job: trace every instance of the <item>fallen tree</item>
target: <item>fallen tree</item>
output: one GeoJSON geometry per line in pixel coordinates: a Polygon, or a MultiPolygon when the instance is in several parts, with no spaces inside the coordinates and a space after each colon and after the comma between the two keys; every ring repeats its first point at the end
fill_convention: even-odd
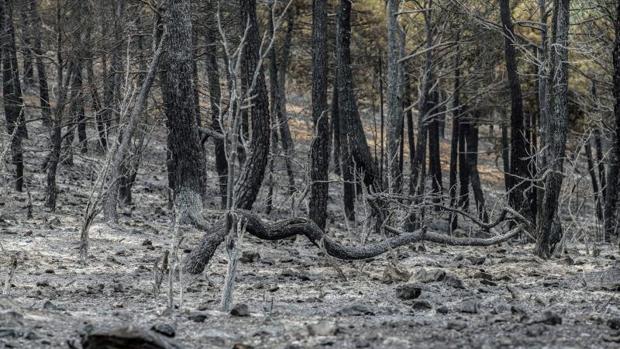
{"type": "MultiPolygon", "coordinates": [[[[257,215],[251,212],[243,210],[235,210],[233,214],[237,215],[237,219],[245,226],[246,232],[258,238],[272,241],[284,239],[298,235],[302,235],[309,239],[314,245],[325,250],[328,255],[343,260],[360,260],[375,257],[398,247],[421,241],[457,246],[488,246],[497,244],[507,241],[522,231],[525,224],[520,216],[509,216],[510,210],[504,209],[500,216],[509,220],[515,220],[523,222],[507,232],[500,234],[487,224],[483,229],[492,231],[496,235],[489,238],[465,238],[453,237],[443,233],[430,231],[425,227],[412,232],[404,232],[389,226],[384,226],[385,230],[398,235],[378,242],[361,246],[346,246],[325,234],[312,220],[303,217],[287,219],[271,223],[266,223],[257,215]]],[[[229,232],[227,228],[227,217],[225,216],[209,226],[201,213],[185,211],[186,218],[185,222],[190,224],[206,233],[199,245],[186,257],[184,264],[184,270],[191,274],[198,274],[204,271],[218,247],[225,239],[229,232]]],[[[495,226],[507,220],[496,220],[495,226]]]]}

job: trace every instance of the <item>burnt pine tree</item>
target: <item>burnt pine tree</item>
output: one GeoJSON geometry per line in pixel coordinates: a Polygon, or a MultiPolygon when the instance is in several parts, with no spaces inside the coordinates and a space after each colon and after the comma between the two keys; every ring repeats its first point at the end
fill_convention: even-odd
{"type": "Polygon", "coordinates": [[[517,54],[515,44],[515,35],[511,15],[510,0],[500,0],[500,16],[503,28],[506,68],[507,73],[511,99],[510,142],[510,168],[509,187],[510,189],[509,200],[512,207],[520,212],[525,213],[528,218],[533,218],[534,216],[524,198],[527,190],[529,186],[528,179],[530,175],[528,167],[529,163],[528,156],[526,149],[528,143],[525,130],[523,107],[523,100],[517,63],[517,54]]]}
{"type": "Polygon", "coordinates": [[[49,92],[46,71],[44,62],[42,40],[42,26],[41,19],[37,7],[37,0],[29,0],[29,11],[31,30],[33,38],[33,48],[32,48],[35,58],[35,63],[39,88],[39,102],[41,110],[41,116],[44,126],[51,127],[51,110],[49,100],[49,92]]]}
{"type": "Polygon", "coordinates": [[[2,60],[3,98],[7,129],[11,141],[10,146],[12,157],[12,163],[15,168],[15,189],[19,192],[23,192],[24,178],[24,162],[23,155],[22,140],[28,136],[23,109],[22,91],[21,89],[15,40],[15,31],[13,21],[13,0],[2,0],[0,4],[0,22],[2,44],[1,49],[2,60]]]}
{"type": "Polygon", "coordinates": [[[400,56],[400,41],[401,37],[400,30],[400,26],[398,22],[398,15],[400,0],[387,0],[386,5],[387,27],[387,40],[388,44],[387,57],[387,100],[388,122],[388,160],[390,184],[390,189],[394,192],[400,192],[402,188],[402,179],[401,160],[399,155],[399,151],[403,140],[402,128],[404,114],[402,100],[403,85],[402,78],[402,68],[399,62],[400,56]]]}
{"type": "Polygon", "coordinates": [[[614,69],[613,84],[614,106],[614,123],[615,133],[612,148],[611,162],[609,168],[609,173],[607,177],[607,185],[606,192],[607,196],[605,206],[605,231],[606,239],[610,240],[612,237],[617,235],[617,217],[618,185],[618,177],[620,173],[620,1],[616,6],[616,17],[614,22],[615,34],[615,38],[613,52],[613,65],[614,69]]]}
{"type": "Polygon", "coordinates": [[[552,109],[548,116],[548,129],[554,131],[548,133],[548,138],[546,142],[546,151],[545,157],[549,171],[546,175],[544,183],[545,189],[542,204],[536,244],[536,254],[543,258],[549,258],[553,254],[556,245],[561,239],[561,230],[553,226],[557,216],[561,186],[563,181],[563,163],[565,152],[568,127],[568,60],[570,0],[557,0],[554,28],[556,36],[552,53],[552,80],[553,88],[551,98],[551,105],[552,109]]]}
{"type": "Polygon", "coordinates": [[[245,32],[248,25],[246,40],[242,52],[241,76],[244,89],[244,96],[251,97],[249,114],[251,118],[252,137],[250,143],[251,152],[245,163],[235,186],[235,207],[243,209],[251,209],[256,199],[264,178],[266,166],[268,161],[270,141],[270,117],[267,91],[261,57],[261,41],[259,37],[260,33],[256,11],[256,0],[240,0],[240,16],[239,20],[240,32],[245,32]]]}
{"type": "Polygon", "coordinates": [[[327,65],[328,61],[327,52],[327,0],[314,0],[313,5],[312,46],[312,103],[313,127],[315,134],[311,147],[311,165],[310,169],[311,187],[309,206],[309,217],[324,231],[326,223],[328,196],[329,140],[329,129],[327,95],[327,65]]]}
{"type": "Polygon", "coordinates": [[[167,143],[170,156],[170,175],[173,180],[173,189],[175,200],[193,205],[192,210],[200,210],[202,199],[206,193],[206,177],[205,154],[200,142],[196,114],[193,73],[193,50],[191,13],[190,0],[171,0],[166,12],[168,36],[164,42],[164,52],[162,56],[160,76],[164,108],[167,119],[168,135],[167,143]]]}

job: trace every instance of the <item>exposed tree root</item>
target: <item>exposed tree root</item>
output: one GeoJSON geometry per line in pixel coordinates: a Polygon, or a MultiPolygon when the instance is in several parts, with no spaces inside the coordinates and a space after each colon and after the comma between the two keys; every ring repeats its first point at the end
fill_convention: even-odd
{"type": "MultiPolygon", "coordinates": [[[[323,247],[328,254],[336,258],[346,260],[357,260],[371,258],[398,247],[421,241],[425,241],[457,246],[488,246],[501,243],[517,235],[522,230],[522,224],[504,234],[485,239],[477,238],[458,238],[435,232],[429,231],[425,228],[412,232],[403,232],[391,227],[386,227],[387,230],[401,235],[389,238],[383,241],[362,246],[346,246],[328,236],[310,219],[302,218],[293,218],[271,223],[265,223],[256,215],[247,211],[239,210],[235,212],[244,223],[247,232],[261,239],[268,240],[279,240],[298,235],[304,235],[316,246],[323,247]]],[[[209,262],[220,244],[224,241],[227,234],[226,225],[226,218],[219,219],[214,225],[209,227],[201,216],[190,215],[192,225],[207,232],[200,244],[186,258],[184,267],[187,272],[193,274],[201,273],[209,262]]]]}

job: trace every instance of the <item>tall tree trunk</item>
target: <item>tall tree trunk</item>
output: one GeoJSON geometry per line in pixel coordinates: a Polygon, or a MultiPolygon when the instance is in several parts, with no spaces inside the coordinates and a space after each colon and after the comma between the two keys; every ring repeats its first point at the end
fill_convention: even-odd
{"type": "Polygon", "coordinates": [[[510,161],[510,173],[511,177],[510,198],[510,203],[513,208],[531,219],[534,215],[524,197],[526,191],[530,185],[528,179],[530,175],[528,167],[529,165],[528,155],[526,150],[527,144],[526,132],[524,124],[523,100],[517,64],[517,52],[513,41],[515,37],[511,15],[510,0],[500,0],[500,14],[505,42],[505,58],[511,98],[510,161]]]}
{"type": "MultiPolygon", "coordinates": [[[[432,115],[429,125],[428,131],[429,165],[429,172],[431,180],[431,185],[434,203],[440,203],[442,199],[443,186],[441,166],[439,119],[441,115],[445,113],[445,108],[440,107],[439,94],[437,91],[432,91],[431,96],[432,103],[431,105],[430,112],[432,115]]],[[[440,208],[436,206],[436,211],[440,208]]]]}
{"type": "Polygon", "coordinates": [[[42,25],[37,6],[37,0],[30,0],[29,6],[30,20],[32,26],[33,40],[33,50],[35,58],[39,88],[39,100],[43,124],[47,127],[51,127],[51,110],[49,100],[49,96],[48,85],[45,66],[43,62],[42,33],[42,25]]]}
{"type": "Polygon", "coordinates": [[[469,197],[470,171],[471,167],[469,163],[467,141],[470,137],[470,127],[471,127],[469,118],[465,119],[462,114],[459,118],[459,125],[458,158],[459,188],[458,207],[466,212],[469,207],[469,197]]]}
{"type": "Polygon", "coordinates": [[[179,202],[193,203],[191,209],[197,211],[202,209],[201,197],[204,201],[206,193],[206,171],[204,150],[201,145],[197,125],[193,71],[193,50],[191,13],[190,0],[171,0],[166,14],[167,18],[168,36],[164,41],[163,48],[165,52],[162,56],[162,66],[160,79],[165,112],[169,131],[167,143],[170,155],[170,168],[174,185],[173,190],[175,199],[179,202]]]}
{"type": "Polygon", "coordinates": [[[251,209],[256,199],[264,178],[266,166],[268,161],[270,142],[270,131],[268,95],[260,57],[260,43],[258,22],[256,12],[256,0],[240,0],[240,18],[239,23],[241,32],[245,31],[246,25],[250,25],[242,54],[242,85],[249,90],[245,91],[245,96],[254,96],[250,112],[252,127],[252,136],[250,144],[251,153],[248,158],[235,186],[235,202],[237,208],[246,209],[251,209]],[[251,87],[254,80],[255,86],[251,87]],[[256,73],[256,79],[253,79],[256,73]]]}
{"type": "MultiPolygon", "coordinates": [[[[414,133],[413,110],[413,103],[412,96],[413,94],[409,77],[410,69],[404,72],[405,93],[404,91],[404,103],[406,110],[407,133],[407,137],[409,148],[409,158],[410,172],[414,172],[415,161],[416,147],[414,133]]],[[[410,176],[409,186],[410,194],[413,187],[415,186],[413,182],[411,182],[411,176],[410,176]]]]}
{"type": "Polygon", "coordinates": [[[4,108],[7,126],[7,130],[11,140],[10,146],[12,157],[12,163],[15,167],[15,190],[19,192],[23,192],[24,178],[24,165],[22,144],[22,140],[28,137],[23,108],[22,92],[20,82],[15,41],[15,33],[13,21],[13,0],[2,0],[0,11],[0,18],[2,22],[0,26],[2,30],[2,60],[3,96],[4,108]]]}
{"type": "MultiPolygon", "coordinates": [[[[454,77],[454,86],[452,111],[452,136],[451,141],[450,164],[449,187],[450,206],[454,208],[457,203],[457,179],[458,153],[459,141],[460,137],[459,133],[460,129],[460,118],[461,108],[460,104],[461,74],[460,66],[461,62],[461,54],[459,40],[460,42],[460,32],[457,36],[454,77]]],[[[450,214],[450,228],[453,232],[458,226],[458,216],[455,214],[450,214]]]]}
{"type": "Polygon", "coordinates": [[[554,224],[559,224],[559,220],[555,223],[557,219],[560,193],[563,177],[563,161],[565,152],[568,123],[568,57],[570,4],[570,0],[557,0],[557,6],[554,10],[557,14],[557,20],[554,25],[557,36],[554,44],[553,57],[553,71],[551,76],[553,77],[552,112],[548,120],[549,130],[553,130],[553,134],[549,133],[546,145],[547,153],[545,157],[550,170],[545,179],[545,190],[541,210],[539,229],[536,244],[536,254],[543,258],[548,258],[553,254],[556,245],[561,239],[561,230],[553,227],[554,224]]]}
{"type": "MultiPolygon", "coordinates": [[[[221,99],[220,76],[217,55],[217,37],[219,35],[214,11],[208,11],[207,25],[205,35],[206,43],[207,47],[205,56],[206,60],[206,70],[209,89],[209,97],[211,112],[211,124],[213,129],[217,132],[222,132],[222,120],[223,112],[221,108],[221,99]]],[[[227,199],[226,195],[227,189],[227,170],[228,166],[224,144],[223,140],[214,138],[215,158],[220,194],[222,198],[220,207],[225,208],[227,199]]],[[[211,0],[210,4],[214,3],[211,0]]]]}
{"type": "Polygon", "coordinates": [[[345,182],[345,213],[348,219],[354,219],[355,179],[357,170],[362,176],[365,184],[370,191],[382,192],[382,182],[368,146],[359,113],[354,93],[350,48],[351,34],[351,0],[341,0],[338,12],[337,55],[338,97],[341,149],[341,159],[343,175],[345,182]]]}
{"type": "Polygon", "coordinates": [[[388,164],[390,171],[390,187],[391,191],[397,193],[402,190],[402,174],[400,162],[399,150],[403,140],[402,127],[404,115],[402,105],[402,71],[401,62],[399,64],[401,44],[400,26],[397,15],[400,5],[401,0],[387,0],[386,5],[388,50],[387,53],[388,58],[387,63],[387,97],[388,119],[388,164]]]}
{"type": "Polygon", "coordinates": [[[325,231],[326,223],[329,185],[328,180],[329,156],[329,127],[327,97],[327,71],[328,67],[327,46],[327,0],[314,0],[313,5],[312,46],[312,104],[313,128],[316,132],[311,147],[311,163],[310,168],[311,188],[309,204],[309,216],[321,229],[325,231]]]}
{"type": "MultiPolygon", "coordinates": [[[[488,222],[489,218],[486,209],[484,194],[481,187],[481,183],[478,168],[478,154],[479,136],[478,121],[473,121],[470,125],[469,131],[467,137],[467,153],[471,186],[479,217],[483,222],[488,222]]],[[[474,119],[479,120],[478,116],[474,119]]]]}
{"type": "Polygon", "coordinates": [[[587,162],[587,166],[588,170],[591,180],[592,187],[595,206],[595,210],[596,216],[599,221],[603,221],[602,203],[601,200],[600,190],[598,182],[596,169],[594,163],[593,155],[590,138],[588,138],[585,143],[585,149],[587,162]]]}
{"type": "Polygon", "coordinates": [[[34,74],[33,63],[34,65],[32,38],[32,26],[30,22],[29,10],[28,9],[29,5],[22,0],[20,6],[20,15],[22,30],[21,29],[22,56],[23,68],[24,72],[23,75],[23,81],[26,89],[30,88],[34,86],[34,74]]]}
{"type": "Polygon", "coordinates": [[[613,80],[614,110],[615,131],[609,168],[609,173],[607,177],[607,182],[605,210],[605,237],[608,241],[613,237],[618,235],[616,216],[617,216],[618,184],[618,176],[620,173],[620,1],[616,6],[616,16],[614,24],[615,30],[615,38],[613,54],[613,59],[614,73],[613,80]]]}

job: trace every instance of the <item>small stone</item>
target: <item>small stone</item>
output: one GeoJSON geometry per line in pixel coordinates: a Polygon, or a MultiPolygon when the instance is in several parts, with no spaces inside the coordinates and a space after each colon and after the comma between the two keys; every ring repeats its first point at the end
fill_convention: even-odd
{"type": "Polygon", "coordinates": [[[612,319],[608,319],[607,324],[611,329],[616,330],[620,330],[620,318],[614,318],[612,319]]]}
{"type": "Polygon", "coordinates": [[[543,317],[541,321],[538,321],[541,323],[553,326],[562,324],[562,318],[557,314],[550,311],[546,311],[543,313],[543,317]]]}
{"type": "Polygon", "coordinates": [[[254,347],[250,345],[241,343],[235,343],[232,347],[232,349],[253,349],[254,347]]]}
{"type": "Polygon", "coordinates": [[[50,285],[48,281],[46,280],[42,280],[44,281],[40,281],[36,282],[36,286],[39,287],[49,287],[50,285]]]}
{"type": "Polygon", "coordinates": [[[241,317],[245,317],[250,316],[250,314],[249,307],[245,304],[241,303],[235,305],[230,312],[231,316],[241,317]]]}
{"type": "Polygon", "coordinates": [[[482,265],[486,261],[486,257],[482,256],[471,256],[466,258],[471,262],[472,265],[482,265]]]}
{"type": "Polygon", "coordinates": [[[436,309],[436,312],[440,314],[446,314],[450,312],[448,311],[450,311],[448,307],[444,305],[440,306],[440,307],[436,309]]]}
{"type": "Polygon", "coordinates": [[[449,330],[454,330],[459,331],[463,330],[468,327],[467,326],[466,323],[458,321],[449,321],[446,328],[449,330]]]}
{"type": "Polygon", "coordinates": [[[433,308],[430,302],[429,302],[425,300],[418,300],[414,302],[413,302],[411,306],[414,310],[418,310],[422,311],[426,310],[430,310],[433,308]]]}
{"type": "Polygon", "coordinates": [[[176,333],[176,330],[174,326],[166,323],[158,323],[160,324],[156,324],[150,329],[152,330],[167,337],[175,337],[176,333]]]}
{"type": "Polygon", "coordinates": [[[337,315],[348,316],[358,316],[371,315],[375,315],[375,312],[368,307],[364,305],[360,304],[354,304],[349,306],[348,306],[341,309],[336,313],[337,315]]]}
{"type": "Polygon", "coordinates": [[[466,288],[464,282],[459,278],[454,275],[448,274],[447,274],[444,280],[445,284],[446,284],[452,287],[460,289],[464,289],[466,288]]]}
{"type": "Polygon", "coordinates": [[[421,294],[421,289],[419,285],[413,284],[406,284],[400,286],[396,288],[396,297],[402,300],[410,300],[418,298],[421,294]]]}
{"type": "Polygon", "coordinates": [[[153,246],[153,244],[151,240],[147,239],[142,242],[142,246],[153,246]]]}
{"type": "Polygon", "coordinates": [[[52,269],[46,269],[45,272],[47,274],[55,274],[55,271],[52,269]]]}
{"type": "Polygon", "coordinates": [[[46,301],[45,301],[42,307],[46,310],[59,310],[61,309],[50,301],[48,300],[46,301]]]}
{"type": "Polygon", "coordinates": [[[458,307],[458,310],[463,313],[473,314],[477,314],[479,310],[479,303],[473,300],[465,300],[467,301],[463,301],[458,307]]]}
{"type": "Polygon", "coordinates": [[[239,259],[240,262],[245,264],[246,263],[253,263],[259,260],[260,259],[260,255],[258,252],[254,251],[244,251],[243,250],[242,255],[239,259]]]}
{"type": "Polygon", "coordinates": [[[206,321],[207,317],[207,315],[200,313],[196,313],[194,314],[190,314],[188,317],[188,319],[194,322],[199,323],[206,321]]]}

